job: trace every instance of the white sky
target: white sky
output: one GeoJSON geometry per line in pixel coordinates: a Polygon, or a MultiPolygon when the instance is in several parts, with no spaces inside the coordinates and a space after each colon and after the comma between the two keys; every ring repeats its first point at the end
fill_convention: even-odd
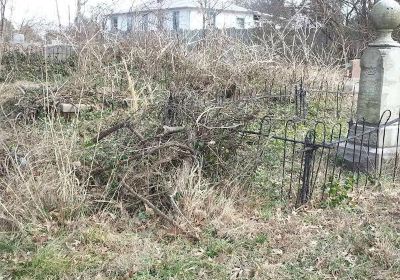
{"type": "MultiPolygon", "coordinates": [[[[35,19],[36,21],[42,19],[49,23],[58,24],[56,4],[56,0],[8,0],[8,9],[6,17],[12,21],[17,26],[24,21],[35,19]]],[[[112,9],[122,10],[127,9],[133,5],[147,0],[88,0],[86,7],[86,12],[90,11],[92,7],[100,4],[107,5],[112,9]]],[[[66,26],[69,22],[69,14],[71,22],[73,22],[76,12],[76,0],[57,0],[59,8],[61,23],[66,26]]]]}
{"type": "MultiPolygon", "coordinates": [[[[7,0],[9,1],[7,18],[11,18],[13,23],[18,24],[25,20],[36,19],[44,19],[48,22],[58,24],[56,4],[56,0],[7,0]]],[[[69,21],[69,14],[70,12],[71,21],[73,21],[76,13],[76,0],[57,0],[59,8],[61,21],[63,25],[67,25],[69,21]]],[[[88,11],[94,6],[102,3],[114,7],[117,5],[127,5],[127,4],[139,2],[141,0],[89,0],[85,10],[88,11]]]]}

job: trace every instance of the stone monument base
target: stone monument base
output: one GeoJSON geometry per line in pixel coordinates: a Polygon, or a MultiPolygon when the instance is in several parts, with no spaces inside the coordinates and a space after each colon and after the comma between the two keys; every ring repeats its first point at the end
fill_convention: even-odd
{"type": "Polygon", "coordinates": [[[399,140],[399,128],[397,124],[378,129],[377,126],[374,126],[357,124],[352,127],[349,132],[349,136],[350,140],[346,143],[340,143],[338,149],[338,156],[344,160],[347,165],[354,169],[360,169],[364,171],[367,171],[380,168],[382,164],[396,157],[396,155],[400,150],[398,146],[399,140]],[[354,135],[358,135],[358,138],[351,139],[354,135]]]}
{"type": "Polygon", "coordinates": [[[389,161],[394,159],[398,150],[396,147],[369,147],[365,145],[356,144],[353,142],[348,142],[346,146],[345,142],[340,144],[338,150],[338,157],[343,159],[346,165],[352,169],[359,169],[363,171],[372,171],[376,169],[380,169],[381,165],[389,161]]]}
{"type": "Polygon", "coordinates": [[[350,129],[349,133],[348,138],[351,138],[357,136],[357,138],[351,139],[348,141],[350,142],[365,146],[376,147],[396,147],[398,142],[399,132],[400,128],[397,123],[383,127],[378,129],[378,125],[370,125],[364,124],[358,123],[360,124],[353,125],[350,129]]]}

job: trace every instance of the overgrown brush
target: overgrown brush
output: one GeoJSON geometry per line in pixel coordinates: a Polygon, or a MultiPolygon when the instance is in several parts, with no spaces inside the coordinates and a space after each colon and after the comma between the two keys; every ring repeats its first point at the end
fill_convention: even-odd
{"type": "MultiPolygon", "coordinates": [[[[14,226],[24,227],[28,223],[42,223],[55,219],[61,223],[84,213],[102,211],[135,213],[149,208],[167,214],[172,213],[183,226],[183,230],[192,232],[194,227],[203,225],[205,219],[215,219],[232,211],[235,198],[250,196],[256,189],[260,167],[270,172],[267,183],[273,185],[276,167],[265,159],[264,150],[274,148],[274,144],[257,134],[266,134],[260,127],[266,116],[278,119],[286,117],[292,98],[262,99],[256,102],[245,102],[246,99],[272,94],[280,86],[291,86],[301,78],[308,84],[330,75],[330,79],[339,78],[338,64],[329,55],[313,54],[306,44],[289,46],[282,34],[260,37],[257,45],[250,45],[220,34],[210,34],[207,40],[190,47],[168,37],[151,34],[139,40],[131,38],[122,42],[86,43],[77,48],[78,55],[63,65],[62,75],[54,75],[51,67],[41,68],[42,84],[38,91],[21,90],[12,97],[39,103],[41,112],[34,114],[34,123],[22,124],[6,114],[8,121],[2,125],[10,137],[3,144],[3,161],[0,193],[2,217],[14,226]],[[66,119],[55,109],[60,102],[91,105],[91,109],[66,119]]],[[[3,56],[7,68],[12,66],[11,60],[3,56]]],[[[293,40],[303,40],[303,33],[293,40]]],[[[12,91],[13,85],[2,88],[12,91]]]]}

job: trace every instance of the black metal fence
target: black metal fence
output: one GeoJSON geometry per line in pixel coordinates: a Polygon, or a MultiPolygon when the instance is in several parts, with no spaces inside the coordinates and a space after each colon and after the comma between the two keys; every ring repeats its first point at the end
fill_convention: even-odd
{"type": "Polygon", "coordinates": [[[286,122],[283,136],[273,136],[272,138],[283,142],[281,196],[281,200],[286,200],[298,207],[309,202],[332,203],[338,203],[342,200],[347,199],[348,192],[357,187],[375,185],[384,181],[389,182],[397,182],[399,178],[398,173],[400,117],[399,112],[394,118],[391,111],[385,111],[378,122],[374,124],[369,123],[362,119],[355,122],[351,121],[346,125],[339,123],[329,126],[325,122],[316,121],[313,127],[305,132],[298,128],[304,124],[291,120],[286,122]]]}
{"type": "Polygon", "coordinates": [[[269,115],[259,120],[259,130],[241,130],[240,133],[260,136],[259,143],[263,141],[269,142],[274,141],[281,143],[280,158],[280,167],[275,170],[281,173],[279,185],[281,200],[287,204],[297,207],[309,203],[336,204],[348,199],[352,190],[361,187],[369,187],[383,183],[395,183],[399,181],[399,160],[400,116],[399,112],[385,111],[375,123],[370,123],[365,120],[356,118],[357,91],[345,91],[343,84],[336,85],[334,90],[326,86],[320,86],[307,90],[301,82],[299,85],[293,86],[294,90],[288,90],[287,87],[275,89],[267,88],[259,95],[248,97],[239,96],[235,99],[220,98],[216,100],[218,106],[229,105],[236,102],[247,102],[252,103],[266,101],[262,106],[279,103],[285,107],[290,108],[289,120],[284,121],[273,114],[273,109],[269,111],[269,115]]]}
{"type": "Polygon", "coordinates": [[[265,84],[264,88],[257,93],[250,89],[250,92],[242,92],[238,89],[235,89],[233,94],[230,94],[230,89],[225,90],[225,92],[216,94],[215,99],[216,103],[220,106],[228,105],[233,103],[248,102],[271,101],[271,106],[273,102],[286,104],[288,108],[288,113],[292,115],[285,117],[298,120],[315,119],[349,120],[354,118],[358,95],[356,89],[345,90],[343,81],[336,85],[334,90],[323,83],[320,86],[307,89],[302,81],[298,84],[277,87],[273,84],[265,84]]]}
{"type": "Polygon", "coordinates": [[[333,115],[337,119],[343,118],[352,119],[354,116],[356,107],[357,99],[358,94],[356,89],[357,85],[351,85],[351,88],[346,90],[345,87],[345,81],[332,86],[326,81],[322,82],[318,85],[313,84],[309,90],[308,88],[310,102],[314,102],[317,106],[316,107],[317,111],[322,113],[322,118],[330,117],[331,119],[333,115]]]}

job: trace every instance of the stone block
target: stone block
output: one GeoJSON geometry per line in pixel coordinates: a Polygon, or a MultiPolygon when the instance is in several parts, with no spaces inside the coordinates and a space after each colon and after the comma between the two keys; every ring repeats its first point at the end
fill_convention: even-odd
{"type": "Polygon", "coordinates": [[[337,156],[344,159],[346,165],[353,169],[359,169],[363,171],[368,171],[370,172],[375,169],[379,169],[381,165],[393,159],[400,150],[395,147],[390,147],[380,148],[357,144],[348,142],[349,143],[341,143],[338,148],[337,156]]]}
{"type": "Polygon", "coordinates": [[[45,49],[47,58],[51,60],[64,61],[71,57],[74,53],[73,47],[70,45],[59,44],[55,44],[53,45],[49,45],[45,46],[45,49]]]}
{"type": "Polygon", "coordinates": [[[361,68],[360,59],[355,59],[351,61],[351,78],[354,80],[359,80],[361,76],[361,68]]]}
{"type": "Polygon", "coordinates": [[[69,114],[77,114],[83,111],[88,110],[91,108],[89,105],[81,104],[63,103],[59,103],[61,104],[58,104],[58,110],[60,113],[69,114]]]}
{"type": "Polygon", "coordinates": [[[358,94],[359,90],[359,80],[347,79],[344,83],[344,91],[347,93],[353,93],[358,94]]]}
{"type": "Polygon", "coordinates": [[[368,145],[371,147],[395,147],[399,141],[399,134],[398,132],[399,128],[397,124],[392,125],[383,127],[378,130],[376,126],[362,125],[364,124],[360,123],[351,127],[349,133],[349,137],[359,136],[351,140],[350,142],[362,145],[368,145]]]}
{"type": "Polygon", "coordinates": [[[14,33],[12,37],[11,44],[19,44],[21,45],[25,43],[25,35],[23,34],[18,33],[14,33]]]}
{"type": "Polygon", "coordinates": [[[400,60],[400,48],[369,47],[364,53],[361,62],[362,72],[360,82],[360,87],[357,108],[357,118],[360,119],[364,117],[368,123],[374,124],[378,124],[383,113],[387,110],[391,110],[392,114],[392,117],[399,115],[400,101],[400,78],[399,80],[400,64],[396,62],[400,60]]]}
{"type": "MultiPolygon", "coordinates": [[[[375,132],[372,132],[364,137],[362,142],[360,138],[356,139],[349,139],[348,143],[340,145],[339,149],[343,151],[344,158],[346,162],[353,166],[365,168],[373,164],[376,169],[379,162],[397,157],[398,153],[399,128],[398,124],[390,125],[383,129],[378,126],[388,120],[393,120],[399,116],[400,110],[400,80],[399,76],[400,70],[400,44],[392,39],[392,31],[400,25],[400,4],[394,0],[382,0],[375,3],[371,11],[371,18],[377,30],[378,37],[364,52],[360,61],[353,60],[352,65],[352,79],[354,79],[360,74],[360,83],[357,104],[357,111],[356,118],[363,121],[367,125],[366,130],[377,128],[375,132]],[[391,112],[390,116],[387,111],[391,112]]],[[[361,131],[360,125],[353,125],[350,131],[350,136],[355,134],[355,131],[361,131]]]]}

